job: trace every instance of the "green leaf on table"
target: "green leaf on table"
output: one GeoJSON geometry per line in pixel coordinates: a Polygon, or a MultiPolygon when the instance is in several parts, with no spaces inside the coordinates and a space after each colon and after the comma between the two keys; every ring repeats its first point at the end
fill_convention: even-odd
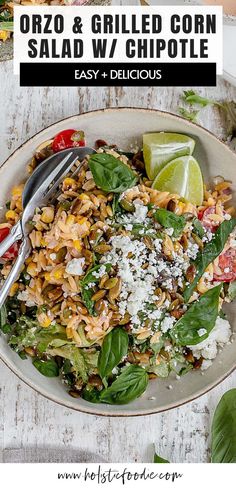
{"type": "Polygon", "coordinates": [[[193,263],[196,269],[196,274],[193,280],[190,285],[186,287],[183,295],[186,302],[190,299],[199,280],[202,276],[206,269],[208,265],[214,261],[220,254],[223,250],[229,236],[235,227],[236,225],[236,219],[234,217],[228,221],[223,221],[218,228],[211,241],[207,243],[203,250],[198,252],[196,259],[193,263]]]}
{"type": "Polygon", "coordinates": [[[91,171],[93,175],[94,180],[97,186],[106,192],[121,193],[130,188],[134,186],[137,182],[138,178],[137,176],[130,167],[110,154],[104,153],[97,153],[90,156],[89,161],[89,166],[91,171]]]}
{"type": "Polygon", "coordinates": [[[118,327],[116,327],[106,335],[103,341],[101,349],[98,360],[98,370],[100,375],[102,379],[104,378],[112,372],[113,368],[117,366],[121,361],[123,357],[127,355],[128,349],[128,341],[129,343],[128,335],[126,331],[118,327]]]}
{"type": "Polygon", "coordinates": [[[198,117],[199,113],[198,109],[197,111],[189,111],[183,107],[179,107],[178,111],[181,116],[186,119],[190,121],[195,123],[198,122],[198,117]]]}
{"type": "Polygon", "coordinates": [[[177,322],[170,331],[170,335],[173,341],[178,345],[185,346],[198,344],[205,340],[215,325],[216,320],[218,315],[219,301],[220,294],[222,285],[221,284],[209,290],[200,297],[199,300],[192,303],[187,311],[177,322]],[[198,331],[205,328],[206,332],[204,335],[199,336],[198,331]]]}
{"type": "Polygon", "coordinates": [[[165,209],[158,209],[153,215],[154,219],[160,223],[164,228],[172,228],[173,230],[173,237],[177,237],[181,235],[186,224],[186,221],[183,216],[178,216],[172,212],[165,209]]]}
{"type": "Polygon", "coordinates": [[[223,395],[215,411],[212,424],[211,458],[212,463],[236,463],[236,389],[231,389],[223,395]]]}
{"type": "Polygon", "coordinates": [[[125,404],[130,402],[139,397],[143,394],[147,387],[148,383],[148,375],[146,371],[141,367],[136,365],[132,365],[125,368],[125,369],[108,388],[103,390],[100,395],[100,401],[104,403],[111,404],[125,404]]]}
{"type": "Polygon", "coordinates": [[[154,456],[153,463],[170,463],[168,460],[164,459],[155,453],[154,456]]]}
{"type": "Polygon", "coordinates": [[[182,98],[185,102],[191,105],[200,105],[203,107],[205,107],[209,105],[215,105],[219,103],[214,100],[210,99],[201,96],[192,90],[187,90],[189,91],[184,91],[182,98]]]}
{"type": "Polygon", "coordinates": [[[57,377],[59,374],[59,368],[57,364],[54,359],[46,360],[35,359],[32,363],[33,363],[34,367],[43,375],[47,377],[57,377]]]}

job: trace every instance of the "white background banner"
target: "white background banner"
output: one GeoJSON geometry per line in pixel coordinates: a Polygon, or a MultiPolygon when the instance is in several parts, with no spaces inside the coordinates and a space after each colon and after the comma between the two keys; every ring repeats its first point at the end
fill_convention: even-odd
{"type": "Polygon", "coordinates": [[[75,488],[86,489],[95,489],[99,487],[115,489],[156,489],[160,488],[167,489],[196,489],[210,487],[219,487],[234,486],[234,482],[236,473],[236,464],[100,464],[52,464],[1,464],[1,487],[17,487],[27,489],[42,489],[42,487],[49,489],[71,489],[75,488]]]}
{"type": "Polygon", "coordinates": [[[17,487],[27,489],[42,489],[42,487],[46,489],[71,489],[75,488],[86,489],[95,489],[99,487],[115,489],[120,489],[124,488],[131,489],[156,489],[160,488],[167,489],[196,489],[210,487],[234,487],[234,483],[236,472],[236,464],[118,464],[52,464],[1,464],[1,487],[17,487]]]}

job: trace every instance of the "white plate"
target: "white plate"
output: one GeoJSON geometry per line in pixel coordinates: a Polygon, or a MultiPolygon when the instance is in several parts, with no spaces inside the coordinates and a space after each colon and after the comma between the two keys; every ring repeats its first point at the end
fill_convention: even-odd
{"type": "MultiPolygon", "coordinates": [[[[0,206],[4,206],[5,202],[9,199],[10,190],[15,183],[21,181],[26,173],[26,167],[38,145],[44,141],[50,139],[60,131],[71,127],[85,130],[87,144],[92,147],[96,139],[101,138],[111,143],[116,143],[124,149],[129,149],[131,144],[134,146],[142,144],[142,133],[159,131],[176,132],[191,135],[196,141],[196,149],[194,153],[200,164],[206,180],[216,175],[225,175],[233,184],[236,190],[236,155],[212,134],[201,127],[177,116],[164,112],[147,109],[117,108],[96,111],[71,117],[55,124],[43,130],[30,139],[15,152],[10,157],[0,168],[0,206]]],[[[51,379],[43,376],[34,368],[30,359],[23,360],[8,346],[5,336],[0,335],[0,357],[11,369],[19,377],[34,389],[48,398],[66,407],[93,414],[108,416],[121,416],[144,415],[158,412],[172,408],[189,401],[208,391],[227,376],[236,366],[236,342],[229,343],[217,357],[212,366],[202,375],[200,371],[191,372],[177,381],[174,375],[167,379],[157,379],[151,381],[145,394],[138,399],[127,405],[118,405],[92,404],[80,398],[76,399],[69,396],[65,387],[59,379],[51,379]],[[167,388],[171,384],[173,389],[167,388]]],[[[230,304],[227,311],[234,331],[236,332],[236,304],[230,304]]]]}

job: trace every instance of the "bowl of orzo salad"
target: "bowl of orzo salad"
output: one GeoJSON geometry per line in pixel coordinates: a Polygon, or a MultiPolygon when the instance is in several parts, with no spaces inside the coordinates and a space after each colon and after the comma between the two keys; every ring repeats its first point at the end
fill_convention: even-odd
{"type": "MultiPolygon", "coordinates": [[[[184,403],[207,391],[228,375],[235,367],[234,331],[236,327],[233,301],[236,296],[236,223],[233,200],[235,155],[210,133],[198,126],[171,114],[150,110],[122,108],[91,112],[64,120],[40,132],[17,150],[1,167],[1,209],[0,241],[4,239],[20,217],[22,210],[22,193],[27,176],[50,155],[66,148],[87,145],[95,148],[97,152],[85,158],[79,174],[73,178],[70,172],[63,180],[55,202],[35,210],[30,233],[32,250],[0,314],[0,354],[3,361],[28,384],[50,399],[77,410],[101,415],[139,415],[158,412],[184,403]]],[[[16,242],[1,259],[0,271],[1,283],[6,278],[17,255],[19,246],[16,242]]]]}

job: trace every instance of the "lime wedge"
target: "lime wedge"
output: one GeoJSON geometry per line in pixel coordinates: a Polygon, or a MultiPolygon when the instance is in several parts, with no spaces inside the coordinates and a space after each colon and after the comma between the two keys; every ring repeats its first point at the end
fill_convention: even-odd
{"type": "Polygon", "coordinates": [[[148,176],[150,180],[154,180],[159,171],[170,161],[178,157],[192,154],[195,146],[195,141],[188,136],[182,134],[172,133],[158,132],[160,133],[151,133],[143,135],[143,153],[146,171],[148,176]]]}
{"type": "Polygon", "coordinates": [[[168,163],[158,174],[153,184],[153,188],[160,191],[166,191],[177,194],[196,205],[201,205],[203,200],[203,180],[201,170],[198,163],[195,158],[191,156],[184,156],[176,159],[168,163]]]}

